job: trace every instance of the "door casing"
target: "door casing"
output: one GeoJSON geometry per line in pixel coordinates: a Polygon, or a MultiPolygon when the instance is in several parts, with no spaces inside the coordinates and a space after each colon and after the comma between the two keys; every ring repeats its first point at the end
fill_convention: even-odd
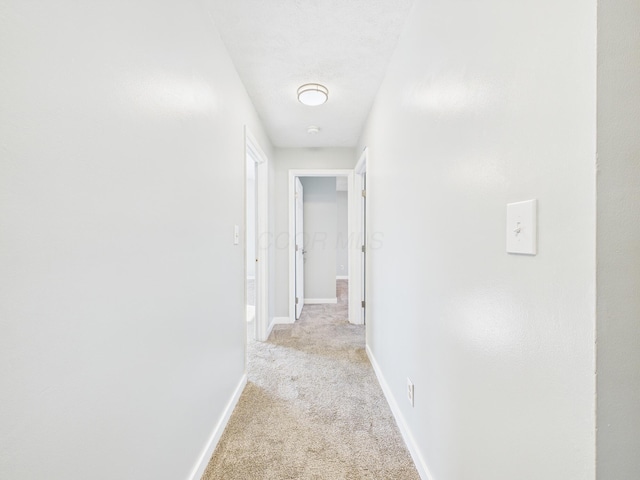
{"type": "Polygon", "coordinates": [[[289,190],[288,194],[289,214],[289,322],[294,323],[296,318],[295,297],[295,240],[295,179],[299,177],[347,177],[348,187],[348,224],[349,240],[348,257],[350,286],[348,295],[349,301],[349,322],[355,324],[362,324],[360,290],[357,286],[359,281],[354,282],[355,288],[351,287],[352,280],[360,278],[360,264],[361,244],[356,240],[361,237],[360,226],[360,203],[361,193],[356,183],[354,169],[291,169],[288,173],[288,180],[289,190]]]}
{"type": "MultiPolygon", "coordinates": [[[[256,294],[255,317],[255,336],[258,341],[266,341],[269,333],[268,274],[269,245],[267,241],[268,233],[268,158],[249,129],[245,126],[245,166],[247,157],[253,159],[256,164],[256,237],[256,263],[255,282],[256,294]]],[[[245,264],[245,283],[247,269],[245,264]]],[[[246,310],[246,297],[244,304],[246,310]]],[[[245,202],[247,197],[245,191],[245,202]]],[[[246,217],[244,223],[246,226],[246,217]]]]}
{"type": "Polygon", "coordinates": [[[296,319],[300,318],[301,312],[304,305],[305,296],[304,293],[304,255],[305,251],[304,246],[304,217],[303,213],[304,207],[303,203],[304,193],[304,189],[299,177],[295,177],[295,201],[296,205],[295,224],[295,232],[293,240],[295,247],[295,315],[296,319]]]}

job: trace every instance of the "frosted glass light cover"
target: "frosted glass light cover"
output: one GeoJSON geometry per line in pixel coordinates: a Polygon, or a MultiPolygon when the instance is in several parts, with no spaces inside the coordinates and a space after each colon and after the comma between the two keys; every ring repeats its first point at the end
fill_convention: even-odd
{"type": "Polygon", "coordinates": [[[305,84],[299,88],[297,93],[299,101],[305,105],[312,106],[318,106],[324,104],[328,99],[328,89],[320,84],[305,84]]]}

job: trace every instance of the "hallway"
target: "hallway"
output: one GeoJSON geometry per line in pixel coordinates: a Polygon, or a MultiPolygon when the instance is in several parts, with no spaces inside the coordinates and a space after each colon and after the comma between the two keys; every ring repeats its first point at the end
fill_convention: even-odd
{"type": "MultiPolygon", "coordinates": [[[[302,478],[416,478],[428,480],[640,480],[640,0],[485,1],[379,0],[265,2],[260,0],[56,1],[0,0],[0,438],[0,480],[201,480],[215,452],[207,478],[302,478]],[[309,306],[296,324],[294,175],[337,170],[347,177],[347,223],[364,215],[365,237],[350,231],[347,260],[324,263],[338,276],[351,275],[349,325],[342,306],[309,306]],[[256,203],[256,338],[271,341],[251,344],[251,365],[247,361],[247,243],[251,242],[247,205],[256,203]],[[255,203],[247,198],[247,171],[255,170],[255,203]],[[366,186],[358,182],[360,158],[366,165],[366,186]],[[366,310],[366,332],[359,326],[362,301],[366,310]]],[[[301,303],[335,302],[331,274],[325,291],[302,290],[301,303]]],[[[332,245],[334,224],[308,240],[332,245]]]]}
{"type": "Polygon", "coordinates": [[[250,342],[248,371],[249,381],[204,475],[202,480],[265,479],[419,479],[365,352],[364,327],[347,323],[347,280],[338,280],[337,293],[339,301],[337,305],[306,305],[299,320],[295,324],[276,326],[268,342],[250,342]]]}

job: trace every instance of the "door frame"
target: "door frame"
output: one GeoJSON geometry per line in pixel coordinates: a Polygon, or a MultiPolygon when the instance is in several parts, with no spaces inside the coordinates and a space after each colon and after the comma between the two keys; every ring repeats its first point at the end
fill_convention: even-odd
{"type": "Polygon", "coordinates": [[[299,290],[298,287],[301,286],[304,293],[304,256],[305,252],[304,247],[304,219],[300,223],[300,207],[302,207],[302,217],[304,217],[304,189],[299,177],[294,177],[294,194],[295,212],[294,216],[295,222],[295,232],[292,240],[294,243],[294,261],[295,281],[294,285],[295,305],[295,314],[296,320],[299,319],[305,302],[305,295],[298,295],[299,290]],[[297,277],[300,271],[302,271],[301,278],[297,277]],[[302,238],[297,237],[302,230],[302,238]],[[300,240],[301,245],[297,245],[300,240]]]}
{"type": "MultiPolygon", "coordinates": [[[[356,205],[360,208],[359,198],[356,194],[354,169],[289,169],[288,174],[289,244],[289,323],[295,323],[295,178],[300,177],[347,177],[348,227],[349,236],[348,243],[348,263],[350,267],[349,276],[350,282],[359,271],[353,273],[350,268],[354,263],[354,258],[359,260],[358,252],[360,248],[359,242],[352,240],[359,238],[361,233],[358,221],[359,215],[354,210],[356,205]]],[[[349,322],[355,324],[361,324],[361,316],[355,308],[360,305],[360,290],[350,288],[348,293],[349,305],[349,322]]]]}
{"type": "MultiPolygon", "coordinates": [[[[362,230],[363,221],[362,216],[361,193],[354,195],[354,203],[351,207],[353,214],[354,221],[357,227],[359,241],[356,250],[357,255],[353,255],[350,260],[349,269],[349,273],[353,272],[353,276],[350,277],[349,289],[354,291],[355,300],[352,303],[350,298],[350,310],[353,309],[349,314],[358,319],[356,323],[361,324],[365,323],[366,307],[368,304],[366,296],[368,289],[366,287],[369,283],[368,274],[369,270],[368,265],[369,252],[367,246],[367,232],[362,230]],[[360,246],[365,245],[365,263],[364,268],[366,277],[363,284],[363,266],[360,255],[361,253],[360,246]],[[361,308],[361,301],[365,301],[365,308],[361,308]]],[[[363,175],[367,173],[368,149],[365,147],[354,169],[354,181],[353,186],[354,192],[361,192],[363,188],[363,175]]],[[[366,199],[370,196],[367,186],[366,199]]],[[[369,205],[367,205],[366,213],[369,209],[369,205]]],[[[368,227],[368,218],[365,223],[368,227]]]]}
{"type": "MultiPolygon", "coordinates": [[[[255,233],[256,243],[256,257],[255,282],[256,294],[255,317],[255,338],[259,341],[266,341],[269,333],[268,328],[269,307],[268,302],[268,261],[269,257],[268,226],[268,186],[269,178],[268,165],[269,161],[267,156],[247,126],[245,126],[245,166],[247,158],[251,158],[256,164],[256,229],[255,233]]],[[[246,250],[245,245],[245,301],[243,307],[246,312],[246,283],[247,279],[246,250]]],[[[247,221],[246,214],[246,180],[245,183],[245,226],[247,221]]],[[[242,316],[246,328],[246,313],[242,316]]],[[[248,334],[245,330],[245,340],[248,334]]]]}

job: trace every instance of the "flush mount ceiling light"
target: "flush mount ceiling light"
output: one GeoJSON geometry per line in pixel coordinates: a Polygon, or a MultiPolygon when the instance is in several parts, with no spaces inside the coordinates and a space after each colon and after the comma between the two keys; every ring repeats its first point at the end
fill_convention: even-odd
{"type": "Polygon", "coordinates": [[[328,89],[322,85],[314,83],[310,83],[300,86],[297,92],[298,99],[302,104],[310,106],[318,106],[324,104],[328,99],[328,89]]]}
{"type": "Polygon", "coordinates": [[[309,126],[307,129],[307,133],[310,134],[317,134],[320,132],[320,128],[316,126],[309,126]]]}

